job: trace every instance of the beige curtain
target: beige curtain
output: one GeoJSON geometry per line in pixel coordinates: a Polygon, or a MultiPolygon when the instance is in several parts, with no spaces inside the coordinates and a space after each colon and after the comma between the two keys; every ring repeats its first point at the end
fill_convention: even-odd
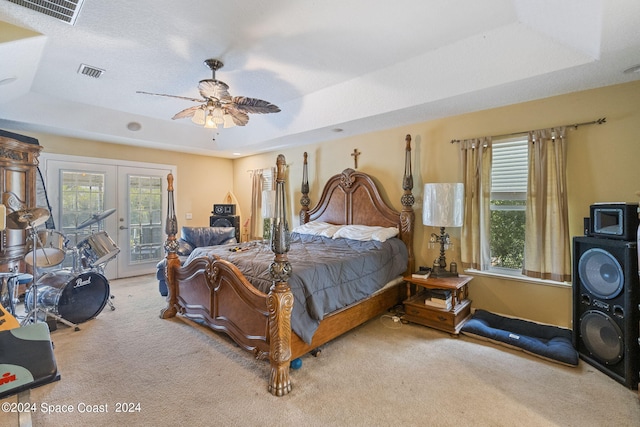
{"type": "Polygon", "coordinates": [[[492,142],[491,137],[485,137],[460,141],[463,181],[465,188],[464,211],[464,219],[461,234],[461,262],[463,267],[481,270],[488,269],[490,265],[489,231],[491,182],[492,142]]]}
{"type": "Polygon", "coordinates": [[[523,274],[531,277],[559,281],[571,281],[570,239],[569,234],[566,183],[566,127],[529,131],[529,161],[525,237],[525,256],[523,274]]]}
{"type": "Polygon", "coordinates": [[[263,227],[261,213],[261,205],[263,178],[263,169],[257,169],[252,171],[251,172],[252,182],[251,205],[250,217],[249,238],[251,240],[261,239],[261,236],[263,227]],[[259,231],[260,235],[257,235],[259,231]]]}

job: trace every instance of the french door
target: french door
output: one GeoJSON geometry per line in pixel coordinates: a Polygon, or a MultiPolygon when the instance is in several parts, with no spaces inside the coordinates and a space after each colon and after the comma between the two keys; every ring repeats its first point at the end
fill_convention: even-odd
{"type": "Polygon", "coordinates": [[[166,192],[166,177],[169,172],[176,174],[174,166],[55,155],[42,154],[40,158],[40,168],[46,178],[45,184],[56,230],[64,235],[67,241],[67,248],[79,248],[80,262],[72,256],[65,257],[62,268],[82,267],[87,268],[87,264],[103,261],[104,273],[108,279],[121,278],[154,272],[156,264],[164,255],[164,222],[167,209],[166,192]],[[86,247],[101,247],[97,254],[86,247]]]}
{"type": "Polygon", "coordinates": [[[118,166],[118,235],[123,254],[118,261],[118,277],[125,277],[153,272],[157,263],[164,255],[163,249],[164,241],[164,226],[167,209],[166,177],[169,170],[149,168],[118,166]]]}

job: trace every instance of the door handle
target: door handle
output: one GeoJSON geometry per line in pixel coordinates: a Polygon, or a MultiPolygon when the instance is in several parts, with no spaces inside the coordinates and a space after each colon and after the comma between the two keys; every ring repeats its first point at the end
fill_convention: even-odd
{"type": "Polygon", "coordinates": [[[121,230],[128,229],[128,227],[123,226],[119,226],[120,231],[121,230]]]}

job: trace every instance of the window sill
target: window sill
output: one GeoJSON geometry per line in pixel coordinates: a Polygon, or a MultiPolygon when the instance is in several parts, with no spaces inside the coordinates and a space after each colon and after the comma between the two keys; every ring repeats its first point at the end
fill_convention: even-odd
{"type": "Polygon", "coordinates": [[[565,288],[573,286],[568,282],[561,282],[550,280],[537,279],[525,276],[520,273],[502,272],[495,270],[487,271],[483,271],[472,269],[466,269],[464,273],[474,276],[479,276],[490,277],[527,283],[532,284],[565,288]]]}

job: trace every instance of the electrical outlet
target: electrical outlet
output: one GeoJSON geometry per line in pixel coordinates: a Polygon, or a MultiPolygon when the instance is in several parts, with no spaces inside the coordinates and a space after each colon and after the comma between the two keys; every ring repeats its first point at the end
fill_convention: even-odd
{"type": "Polygon", "coordinates": [[[186,213],[185,217],[187,221],[188,220],[192,220],[193,216],[192,217],[192,213],[186,213]]]}

